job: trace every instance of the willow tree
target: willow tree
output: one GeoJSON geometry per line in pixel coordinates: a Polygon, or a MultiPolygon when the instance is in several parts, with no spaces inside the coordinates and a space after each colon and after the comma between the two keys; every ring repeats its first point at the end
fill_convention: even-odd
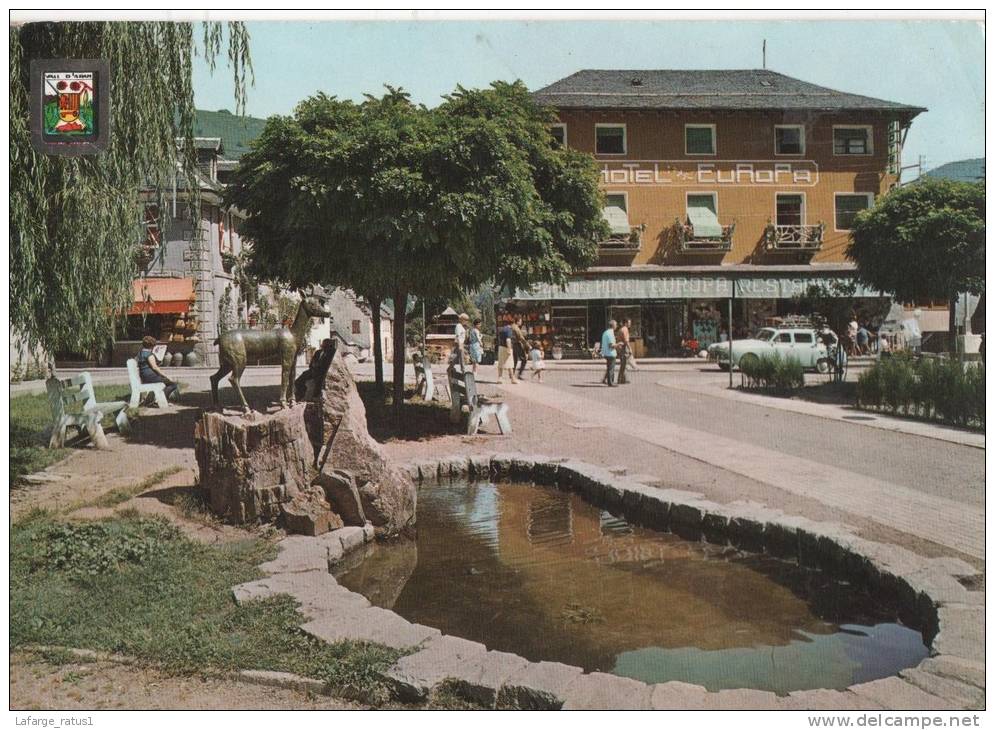
{"type": "Polygon", "coordinates": [[[433,110],[412,103],[403,91],[391,89],[383,96],[355,104],[320,95],[300,103],[293,117],[272,118],[250,154],[245,155],[226,193],[228,200],[250,214],[246,227],[262,275],[343,284],[365,295],[371,287],[392,300],[394,311],[393,402],[398,415],[403,398],[405,335],[404,318],[409,298],[453,297],[491,281],[520,289],[541,282],[562,283],[569,273],[594,261],[599,236],[604,234],[597,169],[592,156],[553,146],[549,130],[553,113],[535,103],[524,84],[497,83],[483,90],[458,89],[433,110]]]}
{"type": "Polygon", "coordinates": [[[195,111],[192,78],[193,57],[201,52],[212,67],[226,44],[239,112],[244,111],[247,77],[252,73],[246,29],[242,23],[204,24],[200,36],[190,23],[122,22],[62,22],[29,24],[10,28],[10,321],[12,333],[51,353],[61,350],[84,351],[105,344],[113,334],[113,313],[130,304],[136,253],[142,238],[143,213],[138,190],[149,187],[161,192],[178,171],[192,178],[196,161],[192,137],[195,111]],[[113,118],[109,146],[104,153],[78,157],[51,156],[34,150],[30,141],[29,66],[33,58],[107,58],[110,66],[110,102],[113,118]]]}

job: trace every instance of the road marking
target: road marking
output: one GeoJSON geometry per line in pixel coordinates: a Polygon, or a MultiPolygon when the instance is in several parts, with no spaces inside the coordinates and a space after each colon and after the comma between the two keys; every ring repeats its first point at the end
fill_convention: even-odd
{"type": "Polygon", "coordinates": [[[984,558],[984,510],[888,482],[728,438],[681,426],[659,419],[628,411],[557,389],[526,384],[508,392],[574,416],[581,413],[591,422],[626,435],[772,486],[872,520],[888,527],[944,545],[977,558],[984,558]]]}

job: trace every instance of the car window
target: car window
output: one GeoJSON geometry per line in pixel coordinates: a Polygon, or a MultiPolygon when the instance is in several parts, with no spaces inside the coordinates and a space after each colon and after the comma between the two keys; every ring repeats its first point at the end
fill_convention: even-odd
{"type": "Polygon", "coordinates": [[[775,333],[775,331],[771,329],[760,329],[756,335],[756,339],[763,341],[767,341],[771,340],[775,333]]]}
{"type": "Polygon", "coordinates": [[[791,343],[791,333],[779,333],[776,339],[776,342],[783,343],[791,343]]]}
{"type": "Polygon", "coordinates": [[[813,343],[814,339],[813,334],[808,332],[796,332],[794,335],[794,341],[797,343],[813,343]]]}

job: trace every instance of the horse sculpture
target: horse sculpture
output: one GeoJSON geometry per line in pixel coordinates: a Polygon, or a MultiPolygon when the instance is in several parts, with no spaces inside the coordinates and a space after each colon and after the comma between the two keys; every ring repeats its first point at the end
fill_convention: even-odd
{"type": "Polygon", "coordinates": [[[278,356],[281,363],[281,380],[280,403],[284,408],[295,403],[294,388],[296,359],[304,343],[312,317],[331,317],[327,307],[327,299],[323,292],[316,291],[309,295],[300,290],[301,299],[294,321],[289,329],[284,327],[271,330],[237,329],[228,331],[214,342],[219,345],[220,369],[210,377],[213,403],[216,407],[219,403],[218,385],[221,379],[231,372],[230,381],[239,397],[244,411],[249,413],[249,407],[239,382],[248,361],[278,356]]]}

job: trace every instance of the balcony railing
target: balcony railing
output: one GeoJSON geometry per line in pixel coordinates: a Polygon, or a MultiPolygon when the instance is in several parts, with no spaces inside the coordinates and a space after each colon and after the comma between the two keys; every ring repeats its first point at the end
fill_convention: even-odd
{"type": "Polygon", "coordinates": [[[820,250],[822,246],[825,224],[821,222],[815,225],[776,225],[768,222],[764,235],[764,247],[767,251],[778,252],[812,252],[820,250]]]}
{"type": "Polygon", "coordinates": [[[732,245],[732,240],[735,228],[735,223],[723,226],[721,236],[709,237],[699,236],[695,234],[693,225],[689,223],[683,223],[677,218],[674,225],[677,235],[679,250],[686,253],[710,253],[731,251],[732,245]]]}
{"type": "Polygon", "coordinates": [[[599,242],[599,253],[604,254],[635,254],[640,250],[642,236],[646,226],[644,223],[639,226],[632,227],[629,235],[621,234],[613,234],[606,240],[599,242]]]}

